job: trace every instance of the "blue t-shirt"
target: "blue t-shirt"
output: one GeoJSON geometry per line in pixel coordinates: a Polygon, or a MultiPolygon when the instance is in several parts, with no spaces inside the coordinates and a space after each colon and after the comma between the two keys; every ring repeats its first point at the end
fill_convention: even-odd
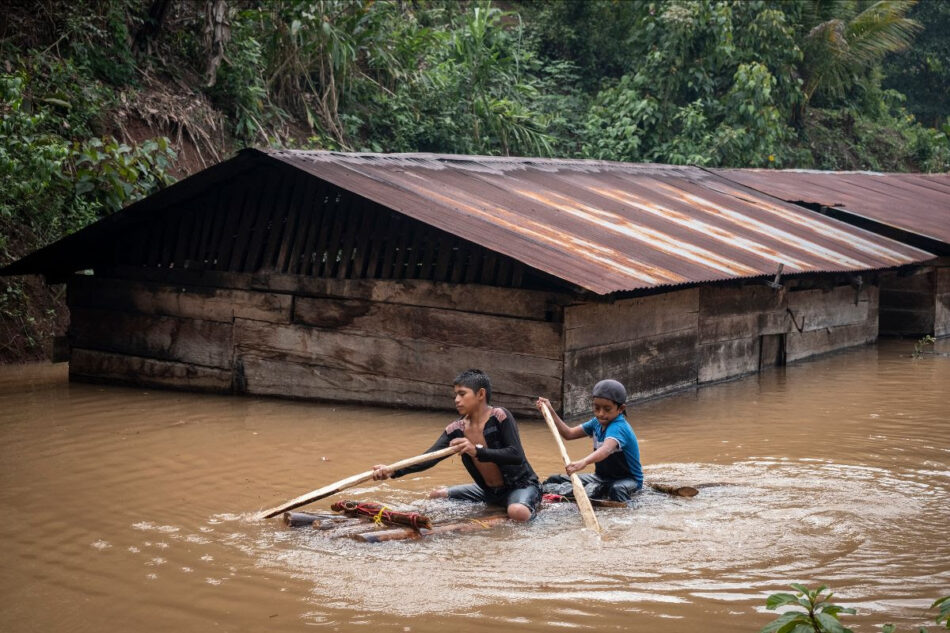
{"type": "Polygon", "coordinates": [[[599,449],[607,438],[614,438],[617,442],[620,448],[605,459],[595,464],[595,473],[602,479],[610,480],[634,478],[641,487],[643,482],[643,476],[638,443],[636,435],[623,414],[620,414],[603,429],[597,418],[593,418],[582,425],[584,432],[593,438],[594,451],[599,449]]]}

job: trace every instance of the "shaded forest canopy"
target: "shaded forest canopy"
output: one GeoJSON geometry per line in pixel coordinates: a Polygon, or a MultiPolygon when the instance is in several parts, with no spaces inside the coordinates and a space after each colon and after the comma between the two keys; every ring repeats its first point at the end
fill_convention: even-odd
{"type": "MultiPolygon", "coordinates": [[[[950,3],[934,0],[554,0],[547,2],[508,0],[269,0],[13,0],[0,16],[0,177],[0,266],[248,146],[377,151],[547,156],[714,166],[921,171],[946,171],[950,166],[950,3]]],[[[56,329],[57,301],[21,280],[4,280],[0,292],[0,361],[42,355],[41,341],[56,329]]]]}

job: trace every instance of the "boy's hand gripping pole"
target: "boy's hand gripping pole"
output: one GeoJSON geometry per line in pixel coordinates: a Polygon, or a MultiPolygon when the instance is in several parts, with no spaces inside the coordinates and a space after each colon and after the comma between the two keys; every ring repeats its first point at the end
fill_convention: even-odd
{"type": "MultiPolygon", "coordinates": [[[[258,519],[270,518],[282,513],[313,502],[372,479],[374,471],[369,470],[328,485],[295,498],[279,506],[263,511],[258,515],[258,519]]],[[[457,446],[452,446],[445,449],[408,458],[386,466],[387,470],[393,471],[433,460],[441,459],[458,453],[461,447],[457,446]]]]}
{"type": "MultiPolygon", "coordinates": [[[[597,533],[601,533],[601,529],[594,513],[593,507],[577,474],[575,473],[570,475],[570,479],[572,484],[575,500],[584,521],[586,527],[597,533]]],[[[572,462],[567,452],[563,441],[549,409],[549,406],[546,404],[541,407],[541,411],[544,418],[554,437],[566,466],[572,462]]]]}

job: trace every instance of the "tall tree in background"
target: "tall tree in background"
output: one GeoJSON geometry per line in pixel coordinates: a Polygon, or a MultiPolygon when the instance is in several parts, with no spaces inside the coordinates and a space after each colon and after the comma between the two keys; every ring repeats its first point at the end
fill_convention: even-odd
{"type": "Polygon", "coordinates": [[[899,91],[907,97],[906,108],[930,127],[939,128],[950,116],[950,3],[945,0],[921,0],[911,11],[909,16],[921,24],[922,30],[915,39],[913,47],[898,54],[890,55],[885,63],[885,87],[899,91]]]}
{"type": "Polygon", "coordinates": [[[815,97],[820,96],[830,100],[839,99],[845,95],[890,53],[904,50],[909,46],[920,27],[918,23],[906,16],[917,0],[880,0],[873,2],[854,0],[806,0],[802,5],[802,26],[806,31],[801,43],[803,57],[800,67],[803,78],[803,111],[815,97]]]}
{"type": "Polygon", "coordinates": [[[794,132],[787,124],[800,93],[794,70],[801,57],[788,16],[772,2],[694,0],[687,2],[651,2],[641,16],[629,54],[639,60],[617,83],[608,81],[596,95],[586,118],[582,154],[603,159],[684,164],[763,166],[788,164],[793,159],[789,147],[794,132]]]}

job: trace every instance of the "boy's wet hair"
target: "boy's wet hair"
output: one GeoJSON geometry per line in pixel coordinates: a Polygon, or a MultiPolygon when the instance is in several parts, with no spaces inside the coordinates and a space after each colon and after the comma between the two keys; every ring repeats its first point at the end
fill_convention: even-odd
{"type": "Polygon", "coordinates": [[[486,403],[490,403],[492,391],[490,379],[481,369],[468,369],[457,376],[452,385],[467,387],[477,394],[479,389],[485,389],[486,403]]]}

